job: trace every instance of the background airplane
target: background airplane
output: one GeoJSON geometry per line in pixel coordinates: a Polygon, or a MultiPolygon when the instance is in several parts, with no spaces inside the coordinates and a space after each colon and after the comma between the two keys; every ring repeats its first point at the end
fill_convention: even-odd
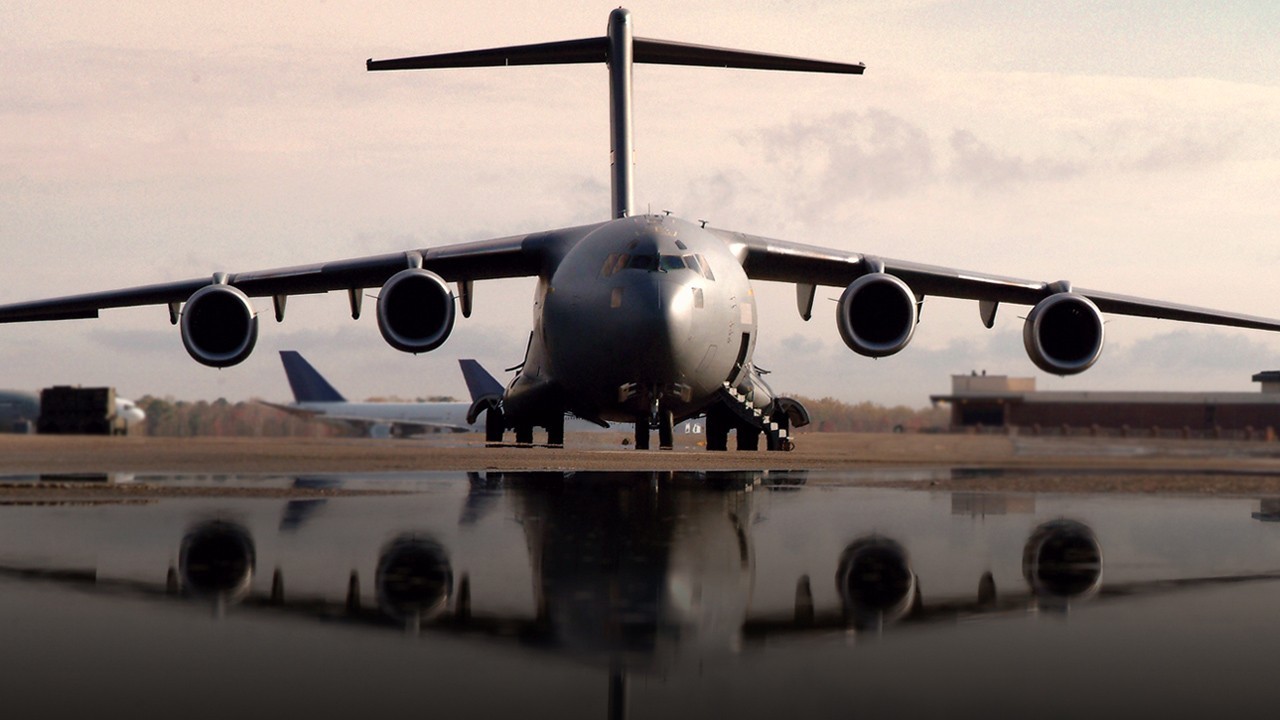
{"type": "Polygon", "coordinates": [[[426,432],[460,432],[483,431],[484,425],[473,417],[468,421],[468,413],[474,402],[483,397],[502,394],[502,385],[474,360],[462,359],[459,363],[472,396],[472,402],[350,402],[339,392],[297,351],[280,351],[281,360],[295,399],[293,404],[281,404],[262,401],[264,404],[298,416],[338,423],[360,429],[365,436],[378,438],[403,437],[426,432]]]}
{"type": "Polygon", "coordinates": [[[1068,281],[1025,280],[841,251],[717,229],[663,215],[633,215],[632,64],[647,63],[861,74],[863,66],[633,37],[628,11],[612,11],[605,37],[369,62],[369,70],[605,62],[609,70],[612,159],[610,220],[594,224],[343,261],[209,277],[0,307],[0,322],[93,318],[104,308],[165,303],[190,355],[202,364],[220,368],[244,361],[257,341],[257,316],[249,297],[272,297],[276,320],[283,320],[288,295],[346,290],[353,317],[360,316],[364,288],[381,286],[376,315],[383,339],[401,351],[417,353],[437,349],[452,332],[456,312],[470,316],[476,280],[535,276],[534,324],[520,372],[499,401],[502,431],[513,429],[518,442],[530,443],[535,425],[547,428],[549,444],[563,444],[565,413],[600,422],[634,422],[637,448],[647,448],[655,427],[662,447],[670,447],[676,421],[706,415],[708,449],[723,450],[734,431],[739,449],[757,449],[762,433],[770,450],[790,448],[789,427],[808,421],[802,406],[773,392],[752,362],[759,329],[752,279],[794,283],[800,316],[810,318],[818,285],[844,289],[835,308],[838,334],[851,351],[877,358],[900,352],[912,339],[926,295],[978,300],[981,322],[992,328],[1000,302],[1031,306],[1022,334],[1026,352],[1037,367],[1060,376],[1082,372],[1096,362],[1103,347],[1103,312],[1280,331],[1280,321],[1076,288],[1068,281]]]}

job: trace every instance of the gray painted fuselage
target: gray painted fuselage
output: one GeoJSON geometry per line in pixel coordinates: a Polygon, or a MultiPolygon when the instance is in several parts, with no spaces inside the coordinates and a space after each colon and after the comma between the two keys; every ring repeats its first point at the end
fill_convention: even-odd
{"type": "Polygon", "coordinates": [[[755,307],[751,286],[742,266],[725,242],[698,226],[676,218],[652,215],[619,219],[601,225],[577,242],[540,277],[535,299],[533,331],[524,366],[508,390],[503,404],[510,419],[532,421],[547,412],[568,411],[583,418],[628,422],[650,417],[657,404],[670,410],[677,420],[694,415],[707,406],[726,381],[736,383],[744,377],[755,341],[755,307]]]}

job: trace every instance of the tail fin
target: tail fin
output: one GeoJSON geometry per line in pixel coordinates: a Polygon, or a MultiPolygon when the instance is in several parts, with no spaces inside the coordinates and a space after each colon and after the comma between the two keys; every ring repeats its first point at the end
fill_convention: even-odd
{"type": "Polygon", "coordinates": [[[633,37],[629,10],[620,7],[611,11],[605,37],[600,37],[381,60],[368,59],[365,67],[370,71],[600,62],[609,66],[611,137],[613,219],[629,216],[633,202],[632,63],[646,63],[828,73],[861,74],[865,68],[862,64],[842,63],[661,40],[633,37]]]}
{"type": "Polygon", "coordinates": [[[346,402],[345,398],[309,363],[297,351],[280,351],[281,359],[296,402],[346,402]]]}
{"type": "Polygon", "coordinates": [[[475,359],[460,359],[459,363],[473,403],[485,397],[500,396],[504,393],[504,389],[500,382],[489,373],[475,359]]]}

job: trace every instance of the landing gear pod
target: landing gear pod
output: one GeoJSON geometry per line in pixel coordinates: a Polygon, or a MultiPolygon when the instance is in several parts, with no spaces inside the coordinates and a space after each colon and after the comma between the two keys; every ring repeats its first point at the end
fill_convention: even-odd
{"type": "Polygon", "coordinates": [[[1103,318],[1095,304],[1084,296],[1069,292],[1054,293],[1039,302],[1028,315],[1024,327],[1024,345],[1032,362],[1043,371],[1059,375],[1071,375],[1080,373],[1092,366],[1100,355],[1104,340],[1103,318]]]}
{"type": "Polygon", "coordinates": [[[180,328],[184,346],[192,358],[204,365],[221,368],[238,364],[250,355],[256,343],[258,328],[257,317],[247,296],[237,288],[224,284],[213,284],[202,288],[194,293],[183,307],[180,328]]]}
{"type": "Polygon", "coordinates": [[[912,338],[918,317],[916,298],[904,281],[880,271],[859,277],[844,290],[837,304],[837,327],[844,342],[852,350],[862,355],[875,358],[891,355],[903,349],[912,338]]]}
{"type": "Polygon", "coordinates": [[[434,273],[417,267],[401,271],[388,280],[381,290],[377,305],[377,322],[383,338],[393,347],[404,352],[419,353],[431,351],[443,344],[452,331],[455,318],[454,296],[443,279],[434,273]]]}

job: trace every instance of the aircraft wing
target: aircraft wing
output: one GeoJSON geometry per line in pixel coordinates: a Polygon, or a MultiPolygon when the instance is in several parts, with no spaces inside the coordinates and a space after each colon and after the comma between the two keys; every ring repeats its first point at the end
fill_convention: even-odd
{"type": "Polygon", "coordinates": [[[866,255],[721,230],[714,230],[730,247],[752,279],[843,287],[864,274],[881,270],[904,281],[919,298],[930,295],[1002,303],[1034,305],[1053,293],[1069,290],[1089,298],[1101,312],[1245,328],[1280,331],[1280,320],[1072,287],[1069,283],[1029,280],[866,255]]]}
{"type": "MultiPolygon", "coordinates": [[[[549,259],[599,225],[584,226],[380,255],[275,269],[226,274],[226,282],[250,297],[283,296],[380,287],[397,272],[416,265],[419,257],[423,267],[451,282],[538,275],[549,259]]],[[[177,303],[185,301],[197,290],[218,281],[212,273],[209,277],[4,305],[0,305],[0,323],[72,319],[97,318],[101,309],[177,303]]]]}

